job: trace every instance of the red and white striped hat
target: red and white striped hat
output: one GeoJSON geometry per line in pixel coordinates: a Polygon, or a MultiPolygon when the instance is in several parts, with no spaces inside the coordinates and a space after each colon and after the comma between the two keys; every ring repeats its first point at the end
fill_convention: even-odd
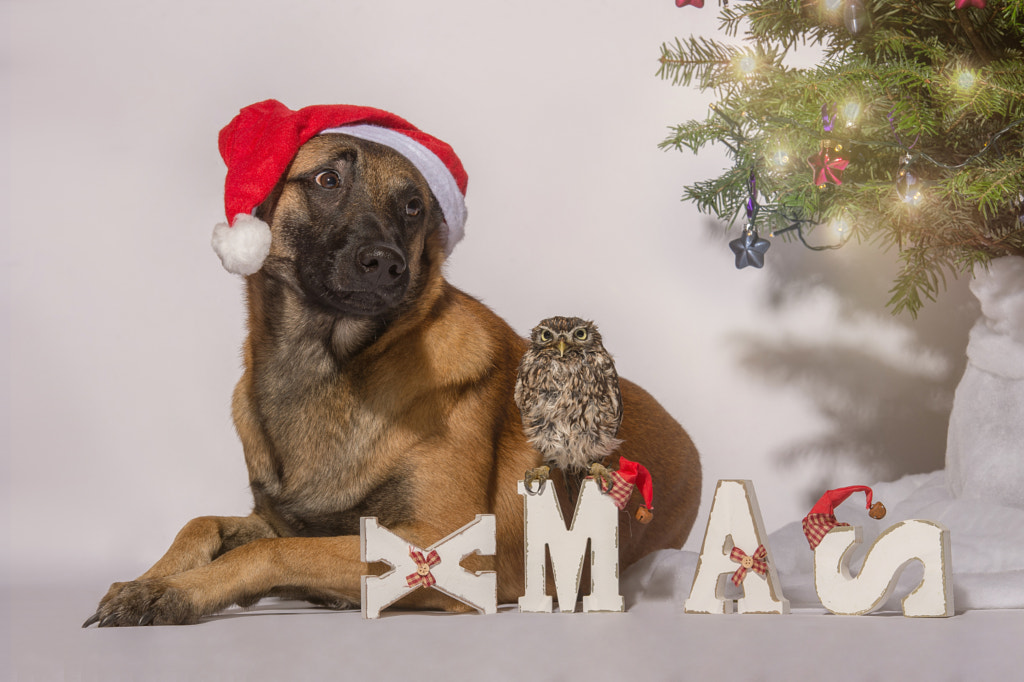
{"type": "Polygon", "coordinates": [[[464,235],[466,216],[465,195],[468,177],[459,159],[448,144],[421,131],[400,117],[379,109],[348,105],[315,105],[292,111],[276,100],[268,100],[245,107],[219,134],[219,150],[228,168],[225,186],[225,208],[228,222],[215,225],[212,244],[227,271],[248,276],[258,271],[269,252],[271,239],[269,226],[251,214],[267,198],[302,145],[317,134],[342,133],[388,146],[406,157],[423,175],[441,207],[447,227],[445,250],[448,255],[464,235]]]}

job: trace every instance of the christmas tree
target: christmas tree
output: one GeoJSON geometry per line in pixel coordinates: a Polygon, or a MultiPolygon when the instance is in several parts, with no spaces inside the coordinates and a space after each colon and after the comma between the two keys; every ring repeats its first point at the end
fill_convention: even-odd
{"type": "Polygon", "coordinates": [[[685,187],[684,198],[730,225],[743,220],[743,236],[731,243],[738,267],[762,265],[769,243],[762,235],[798,240],[811,249],[835,248],[852,239],[899,250],[901,263],[889,305],[895,311],[915,313],[943,290],[946,276],[967,273],[997,256],[1024,253],[1024,0],[755,0],[722,2],[719,25],[731,42],[693,36],[662,47],[660,77],[715,93],[708,116],[676,125],[662,147],[698,151],[709,144],[722,143],[735,164],[718,177],[685,187]],[[794,68],[786,63],[790,53],[804,45],[820,46],[821,59],[814,68],[794,68]]]}

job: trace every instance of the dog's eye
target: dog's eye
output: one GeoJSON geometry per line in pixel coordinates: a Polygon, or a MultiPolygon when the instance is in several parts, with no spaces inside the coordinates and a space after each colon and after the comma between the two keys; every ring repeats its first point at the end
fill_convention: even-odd
{"type": "Polygon", "coordinates": [[[320,172],[315,178],[317,184],[327,189],[334,189],[340,186],[341,182],[341,178],[337,172],[332,170],[320,172]]]}
{"type": "Polygon", "coordinates": [[[587,330],[583,328],[579,328],[574,331],[574,337],[578,340],[586,340],[588,336],[587,330]]]}
{"type": "Polygon", "coordinates": [[[413,217],[419,215],[422,210],[423,206],[422,201],[418,198],[412,198],[408,203],[406,207],[406,214],[413,217]]]}

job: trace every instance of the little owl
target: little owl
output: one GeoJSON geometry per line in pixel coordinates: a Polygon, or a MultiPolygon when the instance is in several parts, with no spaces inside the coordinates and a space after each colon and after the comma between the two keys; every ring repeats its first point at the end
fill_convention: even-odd
{"type": "Polygon", "coordinates": [[[525,483],[529,490],[533,481],[544,483],[551,467],[561,468],[572,491],[587,472],[609,483],[608,473],[600,462],[622,442],[615,438],[622,418],[622,408],[618,378],[612,358],[603,346],[601,336],[594,324],[579,318],[554,317],[541,321],[531,332],[531,346],[524,355],[519,366],[514,396],[521,413],[524,431],[529,442],[542,454],[545,466],[526,472],[525,483]]]}

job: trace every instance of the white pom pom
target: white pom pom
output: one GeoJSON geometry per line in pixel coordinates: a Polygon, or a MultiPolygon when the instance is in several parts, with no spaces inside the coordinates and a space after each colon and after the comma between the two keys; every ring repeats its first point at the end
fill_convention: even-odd
{"type": "Polygon", "coordinates": [[[226,223],[218,223],[213,230],[212,245],[214,250],[220,258],[225,269],[235,274],[249,275],[258,271],[269,253],[271,244],[271,231],[266,223],[251,215],[239,214],[234,217],[234,225],[230,226],[226,223]]]}

